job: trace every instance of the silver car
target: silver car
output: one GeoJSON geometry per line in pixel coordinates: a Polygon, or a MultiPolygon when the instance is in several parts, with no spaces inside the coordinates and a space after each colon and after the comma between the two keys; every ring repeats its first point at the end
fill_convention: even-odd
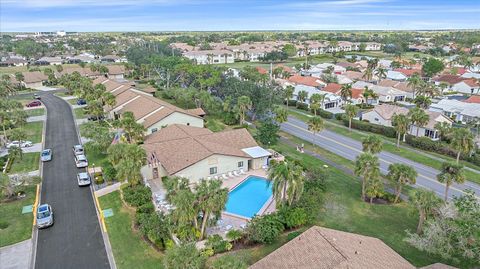
{"type": "Polygon", "coordinates": [[[81,186],[87,186],[91,184],[91,180],[89,174],[86,172],[80,172],[82,173],[78,173],[77,176],[78,185],[81,186]]]}
{"type": "Polygon", "coordinates": [[[13,141],[8,144],[7,144],[6,148],[9,149],[13,147],[18,147],[22,148],[29,147],[33,146],[33,143],[30,141],[21,141],[23,142],[17,141],[13,141]]]}
{"type": "Polygon", "coordinates": [[[51,161],[52,159],[52,150],[50,149],[44,149],[41,153],[41,161],[44,162],[51,161]]]}
{"type": "Polygon", "coordinates": [[[53,211],[50,205],[46,204],[42,204],[38,207],[37,212],[36,220],[38,229],[49,227],[53,225],[54,223],[54,218],[53,211]]]}
{"type": "Polygon", "coordinates": [[[83,168],[88,166],[88,162],[86,156],[84,155],[76,155],[75,157],[76,167],[79,168],[83,168]]]}
{"type": "Polygon", "coordinates": [[[74,155],[84,155],[84,149],[82,145],[76,145],[74,146],[73,147],[73,151],[74,155]]]}

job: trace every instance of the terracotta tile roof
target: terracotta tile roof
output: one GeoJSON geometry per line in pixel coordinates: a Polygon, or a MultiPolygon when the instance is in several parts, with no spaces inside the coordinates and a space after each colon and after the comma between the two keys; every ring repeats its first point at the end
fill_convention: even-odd
{"type": "Polygon", "coordinates": [[[274,69],[278,68],[282,68],[285,72],[292,73],[293,73],[293,69],[292,68],[281,64],[278,64],[274,66],[274,69]]]}
{"type": "Polygon", "coordinates": [[[146,137],[143,146],[147,152],[147,156],[155,155],[160,163],[170,175],[174,174],[199,161],[215,154],[244,157],[249,158],[247,154],[242,151],[243,148],[253,147],[258,145],[246,129],[238,129],[215,133],[205,128],[174,124],[161,129],[154,133],[146,137]]]}
{"type": "Polygon", "coordinates": [[[343,75],[347,77],[352,80],[359,80],[363,79],[363,73],[361,72],[351,71],[347,71],[342,74],[343,75]]]}
{"type": "Polygon", "coordinates": [[[335,83],[330,83],[328,84],[321,90],[329,92],[336,94],[341,90],[342,86],[342,85],[335,83]]]}
{"type": "Polygon", "coordinates": [[[413,92],[413,88],[409,86],[408,87],[408,82],[403,82],[386,79],[382,79],[378,84],[379,86],[388,87],[392,87],[399,90],[406,92],[413,92]]]}
{"type": "Polygon", "coordinates": [[[108,65],[107,67],[109,71],[108,73],[111,75],[115,75],[124,74],[125,72],[125,66],[121,65],[108,65]]]}
{"type": "Polygon", "coordinates": [[[413,76],[411,75],[417,74],[421,75],[422,74],[422,70],[420,69],[406,69],[398,68],[393,70],[401,73],[408,77],[413,76]]]}
{"type": "Polygon", "coordinates": [[[480,96],[472,96],[470,97],[463,102],[470,103],[475,103],[480,104],[480,96]]]}
{"type": "Polygon", "coordinates": [[[460,77],[461,76],[446,74],[448,75],[442,75],[435,78],[434,80],[438,82],[445,82],[452,85],[460,82],[463,81],[464,78],[460,77]]]}
{"type": "Polygon", "coordinates": [[[463,82],[469,86],[472,87],[479,87],[479,83],[478,83],[473,79],[465,79],[463,82]]]}
{"type": "Polygon", "coordinates": [[[351,90],[352,94],[352,98],[355,99],[362,98],[363,96],[364,89],[362,89],[352,88],[351,90]]]}
{"type": "Polygon", "coordinates": [[[308,268],[325,269],[339,268],[346,269],[362,269],[366,268],[387,269],[411,269],[416,268],[380,240],[376,238],[315,226],[290,241],[250,267],[250,269],[304,269],[308,268]]]}
{"type": "Polygon", "coordinates": [[[409,110],[406,108],[394,105],[386,104],[381,104],[374,107],[376,108],[372,109],[379,114],[383,119],[387,120],[391,120],[394,114],[407,114],[409,110]]]}
{"type": "Polygon", "coordinates": [[[206,112],[201,108],[196,108],[194,109],[188,109],[186,110],[188,113],[196,115],[202,117],[200,116],[205,116],[206,114],[206,112]]]}
{"type": "Polygon", "coordinates": [[[292,75],[288,80],[293,83],[298,84],[315,87],[318,87],[322,85],[322,83],[320,79],[315,77],[310,76],[292,75]]]}
{"type": "Polygon", "coordinates": [[[33,83],[45,81],[49,78],[42,72],[38,71],[34,71],[32,72],[23,72],[24,80],[22,80],[26,83],[33,83]]]}

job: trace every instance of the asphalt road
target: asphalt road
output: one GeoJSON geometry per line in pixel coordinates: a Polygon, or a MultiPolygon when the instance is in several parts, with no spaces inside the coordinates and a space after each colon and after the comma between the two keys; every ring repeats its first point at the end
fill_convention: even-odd
{"type": "Polygon", "coordinates": [[[67,102],[49,93],[42,93],[42,101],[47,109],[47,115],[45,147],[53,150],[53,160],[43,164],[43,180],[41,194],[41,203],[48,203],[53,207],[55,222],[52,227],[38,231],[38,238],[36,250],[35,268],[41,269],[66,268],[110,268],[95,207],[90,188],[86,187],[81,188],[77,185],[76,174],[82,170],[75,167],[72,146],[79,143],[71,110],[67,102]]]}
{"type": "MultiPolygon", "coordinates": [[[[389,165],[393,163],[401,163],[409,165],[415,168],[418,173],[416,186],[418,186],[432,190],[442,197],[444,197],[445,185],[436,181],[436,175],[440,173],[438,170],[412,161],[397,155],[383,151],[378,154],[380,161],[380,169],[383,174],[387,174],[389,165]]],[[[359,141],[349,138],[328,130],[324,130],[316,135],[315,144],[331,152],[350,160],[354,160],[358,155],[362,153],[362,145],[359,141]]],[[[287,122],[282,123],[281,130],[307,141],[313,141],[313,134],[308,129],[307,124],[293,117],[289,117],[287,122]]],[[[471,182],[467,182],[463,184],[453,184],[449,189],[449,198],[462,195],[466,189],[471,189],[475,191],[477,197],[480,197],[480,185],[471,182]]]]}

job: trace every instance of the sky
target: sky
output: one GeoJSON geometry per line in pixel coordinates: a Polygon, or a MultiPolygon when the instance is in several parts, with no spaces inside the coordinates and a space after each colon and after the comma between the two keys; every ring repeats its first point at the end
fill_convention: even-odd
{"type": "Polygon", "coordinates": [[[234,0],[96,0],[0,0],[0,32],[21,32],[54,31],[58,30],[88,32],[117,31],[229,31],[252,30],[419,30],[442,29],[480,29],[480,0],[315,0],[311,1],[305,0],[244,0],[240,1],[234,0]]]}

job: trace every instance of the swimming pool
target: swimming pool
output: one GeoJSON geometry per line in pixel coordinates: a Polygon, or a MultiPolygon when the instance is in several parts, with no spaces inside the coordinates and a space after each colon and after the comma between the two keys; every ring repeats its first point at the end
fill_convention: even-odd
{"type": "Polygon", "coordinates": [[[250,218],[254,216],[264,205],[269,199],[272,195],[272,187],[267,179],[260,177],[254,176],[250,176],[230,192],[226,206],[226,212],[245,217],[250,218]]]}

